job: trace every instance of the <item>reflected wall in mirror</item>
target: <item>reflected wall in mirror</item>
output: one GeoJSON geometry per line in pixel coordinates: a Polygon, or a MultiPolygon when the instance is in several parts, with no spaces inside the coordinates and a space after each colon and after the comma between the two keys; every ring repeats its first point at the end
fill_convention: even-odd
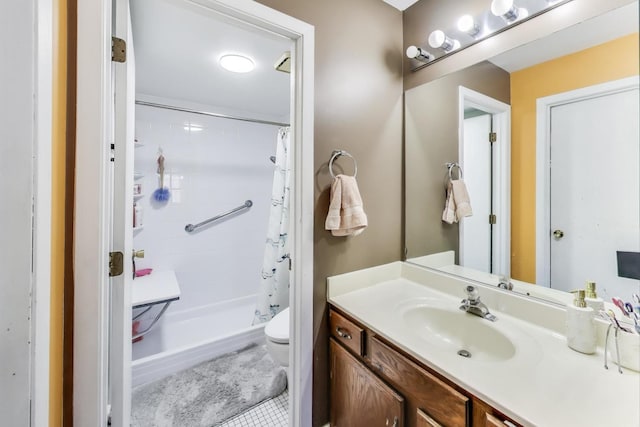
{"type": "MultiPolygon", "coordinates": [[[[640,252],[640,190],[638,118],[638,2],[633,3],[488,60],[406,91],[405,99],[406,184],[405,188],[406,260],[436,267],[495,285],[500,274],[509,274],[514,279],[565,291],[583,287],[585,280],[596,281],[602,298],[618,295],[630,301],[632,292],[640,292],[640,280],[618,277],[617,251],[640,252]],[[460,155],[458,113],[465,108],[459,102],[459,85],[511,105],[510,197],[510,266],[467,269],[460,254],[467,247],[492,252],[485,239],[473,240],[461,247],[460,225],[442,222],[447,174],[446,162],[459,162],[464,169],[472,168],[470,160],[460,155]],[[547,165],[549,156],[558,161],[547,165]]],[[[467,182],[472,206],[475,211],[474,183],[467,182]]],[[[566,302],[566,297],[544,291],[554,302],[566,302]]]]}

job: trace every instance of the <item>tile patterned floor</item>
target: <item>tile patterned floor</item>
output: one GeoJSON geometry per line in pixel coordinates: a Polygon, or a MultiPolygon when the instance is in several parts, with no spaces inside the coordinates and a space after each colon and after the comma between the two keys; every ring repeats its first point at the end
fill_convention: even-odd
{"type": "Polygon", "coordinates": [[[272,399],[270,399],[258,405],[246,412],[228,420],[219,427],[288,427],[288,390],[285,390],[282,394],[272,399]]]}

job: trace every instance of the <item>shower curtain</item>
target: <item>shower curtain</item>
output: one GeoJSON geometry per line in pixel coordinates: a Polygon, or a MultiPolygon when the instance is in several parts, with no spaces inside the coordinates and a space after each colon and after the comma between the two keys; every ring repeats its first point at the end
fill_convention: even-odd
{"type": "Polygon", "coordinates": [[[270,215],[263,261],[261,283],[253,323],[256,324],[268,321],[289,305],[289,269],[290,259],[289,246],[287,240],[289,228],[290,171],[291,162],[290,153],[290,127],[285,127],[278,130],[275,166],[272,190],[270,215]]]}

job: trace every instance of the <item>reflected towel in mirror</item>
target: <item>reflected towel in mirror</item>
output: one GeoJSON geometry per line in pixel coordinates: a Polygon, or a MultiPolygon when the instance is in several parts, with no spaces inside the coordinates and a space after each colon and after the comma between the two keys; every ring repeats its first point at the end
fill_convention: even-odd
{"type": "Polygon", "coordinates": [[[460,221],[463,217],[472,216],[472,209],[470,204],[470,200],[466,186],[462,179],[450,180],[447,186],[445,206],[442,217],[443,221],[450,224],[460,221]]]}
{"type": "Polygon", "coordinates": [[[453,197],[455,202],[455,207],[456,217],[459,222],[463,217],[472,216],[472,208],[471,208],[469,195],[465,183],[462,179],[456,180],[451,180],[453,197]]]}

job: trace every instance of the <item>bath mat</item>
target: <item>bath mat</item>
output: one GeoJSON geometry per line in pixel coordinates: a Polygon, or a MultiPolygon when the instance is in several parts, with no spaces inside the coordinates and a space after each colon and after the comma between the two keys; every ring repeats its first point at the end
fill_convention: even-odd
{"type": "Polygon", "coordinates": [[[209,427],[217,425],[227,419],[245,411],[263,401],[281,394],[286,387],[286,373],[269,355],[264,346],[254,346],[228,354],[157,381],[134,388],[132,394],[132,408],[131,425],[135,427],[209,427]]]}

